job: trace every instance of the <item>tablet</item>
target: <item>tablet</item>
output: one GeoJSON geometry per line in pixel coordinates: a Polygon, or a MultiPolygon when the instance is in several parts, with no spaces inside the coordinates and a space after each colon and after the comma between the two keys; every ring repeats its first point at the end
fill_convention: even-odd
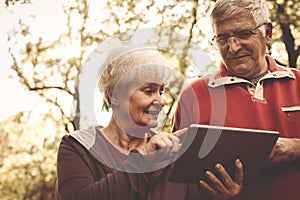
{"type": "Polygon", "coordinates": [[[233,177],[235,168],[234,165],[234,161],[238,158],[242,161],[244,169],[244,183],[251,183],[262,174],[267,162],[270,153],[279,135],[279,131],[272,131],[252,129],[227,127],[195,124],[192,124],[182,140],[182,145],[181,150],[174,164],[169,180],[172,182],[197,183],[200,179],[208,181],[204,174],[208,170],[212,171],[216,176],[217,174],[214,168],[215,164],[219,163],[223,165],[230,175],[233,177]]]}

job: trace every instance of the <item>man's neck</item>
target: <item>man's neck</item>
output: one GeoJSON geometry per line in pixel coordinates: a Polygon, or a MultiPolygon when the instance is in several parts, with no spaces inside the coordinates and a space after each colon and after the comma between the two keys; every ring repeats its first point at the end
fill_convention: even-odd
{"type": "Polygon", "coordinates": [[[269,73],[269,70],[266,70],[266,71],[257,76],[253,78],[247,78],[247,80],[251,82],[255,85],[257,84],[259,80],[267,74],[269,73]]]}

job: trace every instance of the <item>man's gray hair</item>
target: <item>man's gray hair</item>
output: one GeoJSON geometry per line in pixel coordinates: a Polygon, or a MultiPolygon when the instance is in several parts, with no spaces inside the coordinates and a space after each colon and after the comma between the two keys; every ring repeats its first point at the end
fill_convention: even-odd
{"type": "MultiPolygon", "coordinates": [[[[249,14],[249,16],[252,16],[257,26],[264,23],[269,22],[269,14],[268,9],[266,5],[263,0],[219,0],[217,1],[216,1],[215,5],[211,13],[210,17],[213,30],[215,33],[215,23],[221,21],[225,20],[230,17],[236,14],[242,13],[249,14]]],[[[265,29],[260,29],[258,30],[263,31],[265,29]]],[[[263,33],[263,35],[265,35],[264,31],[263,33]]]]}

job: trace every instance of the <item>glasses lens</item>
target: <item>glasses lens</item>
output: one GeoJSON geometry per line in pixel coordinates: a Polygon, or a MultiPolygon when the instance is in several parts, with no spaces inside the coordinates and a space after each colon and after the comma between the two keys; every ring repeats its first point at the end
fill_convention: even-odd
{"type": "Polygon", "coordinates": [[[213,45],[218,47],[223,46],[227,43],[230,37],[234,37],[238,39],[241,39],[246,40],[250,38],[255,32],[257,29],[263,25],[267,24],[265,23],[263,24],[261,24],[255,28],[251,30],[243,30],[234,32],[232,35],[226,34],[224,34],[216,36],[213,37],[212,42],[213,45]]]}
{"type": "Polygon", "coordinates": [[[241,30],[243,31],[239,31],[235,33],[234,32],[234,36],[240,39],[246,39],[250,38],[251,34],[252,36],[252,31],[250,30],[241,30]]]}
{"type": "Polygon", "coordinates": [[[230,36],[228,35],[224,35],[216,37],[216,43],[219,45],[223,45],[227,43],[230,36]]]}

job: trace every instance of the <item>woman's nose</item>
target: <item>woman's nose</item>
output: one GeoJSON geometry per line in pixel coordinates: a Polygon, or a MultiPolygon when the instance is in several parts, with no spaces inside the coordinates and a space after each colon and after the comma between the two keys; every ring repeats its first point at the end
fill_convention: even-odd
{"type": "Polygon", "coordinates": [[[160,93],[156,95],[154,102],[154,104],[158,104],[163,107],[165,104],[164,98],[162,94],[161,95],[160,93]]]}

